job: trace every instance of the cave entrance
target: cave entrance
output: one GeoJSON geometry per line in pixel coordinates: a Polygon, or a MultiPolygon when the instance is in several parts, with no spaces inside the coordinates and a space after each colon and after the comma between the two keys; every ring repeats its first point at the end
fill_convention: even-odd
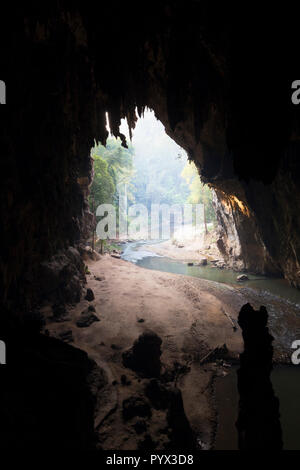
{"type": "Polygon", "coordinates": [[[161,122],[157,120],[153,111],[146,108],[142,116],[138,117],[131,139],[126,119],[121,120],[120,134],[126,138],[127,148],[122,145],[122,140],[111,135],[107,116],[107,129],[110,135],[105,146],[97,142],[90,152],[94,162],[94,177],[90,192],[90,208],[97,217],[97,228],[91,239],[93,247],[100,248],[101,252],[116,250],[116,243],[137,240],[146,242],[163,240],[171,242],[170,248],[175,247],[194,249],[198,251],[214,244],[215,253],[209,253],[216,257],[216,217],[213,202],[213,191],[209,186],[202,183],[196,165],[189,160],[186,152],[167,135],[161,122]]]}
{"type": "MultiPolygon", "coordinates": [[[[211,385],[216,376],[222,379],[228,375],[228,381],[221,383],[219,392],[224,399],[218,403],[218,413],[223,417],[216,443],[221,449],[236,445],[237,435],[235,424],[237,407],[229,408],[226,403],[233,389],[237,400],[234,365],[243,349],[243,339],[238,324],[238,313],[243,305],[249,302],[259,306],[264,301],[270,302],[270,295],[263,296],[252,289],[241,289],[237,284],[237,277],[246,274],[225,268],[217,244],[217,221],[214,208],[219,207],[213,191],[202,183],[195,166],[189,163],[187,153],[168,137],[162,125],[151,110],[145,110],[144,115],[137,119],[131,142],[126,121],[121,122],[120,132],[126,137],[128,148],[123,147],[121,138],[109,137],[105,146],[96,142],[91,152],[94,163],[94,177],[89,196],[90,208],[97,217],[97,230],[93,231],[89,240],[98,256],[87,261],[87,275],[88,289],[85,297],[76,308],[78,316],[76,335],[76,344],[89,351],[107,367],[114,378],[112,385],[118,392],[118,404],[104,433],[100,428],[99,440],[103,449],[135,449],[140,443],[140,431],[149,435],[144,444],[151,446],[154,441],[158,449],[183,443],[180,439],[196,439],[196,447],[203,449],[211,448],[215,439],[216,420],[211,385]],[[176,415],[174,421],[166,400],[175,400],[176,393],[178,409],[173,410],[176,415]],[[184,205],[193,206],[188,224],[184,223],[184,205]],[[141,420],[135,414],[142,408],[141,420]],[[167,423],[172,432],[164,432],[167,423]]],[[[288,336],[282,335],[282,324],[295,317],[295,307],[289,304],[289,312],[283,299],[272,299],[272,334],[277,340],[276,352],[277,358],[287,346],[288,336]],[[278,321],[278,313],[285,305],[285,316],[278,321]]],[[[278,284],[247,273],[245,286],[253,287],[257,284],[278,291],[278,284]]],[[[231,225],[230,210],[234,201],[229,200],[230,205],[224,213],[231,225]]],[[[235,235],[233,224],[231,233],[227,234],[232,239],[235,235]]],[[[244,208],[238,199],[236,204],[244,208]]],[[[232,209],[235,216],[237,209],[232,209]]]]}

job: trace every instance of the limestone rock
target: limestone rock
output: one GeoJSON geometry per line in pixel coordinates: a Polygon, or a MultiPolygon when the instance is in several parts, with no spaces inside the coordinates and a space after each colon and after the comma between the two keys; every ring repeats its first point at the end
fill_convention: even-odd
{"type": "Polygon", "coordinates": [[[124,352],[122,356],[124,366],[133,370],[145,377],[159,377],[161,368],[161,360],[160,362],[162,340],[155,332],[148,330],[141,334],[130,349],[124,352]]]}
{"type": "Polygon", "coordinates": [[[80,301],[82,290],[82,286],[85,280],[84,265],[79,253],[78,250],[73,247],[69,247],[67,251],[61,251],[55,255],[48,261],[41,264],[39,272],[39,294],[44,300],[48,300],[54,302],[54,304],[75,303],[80,301]]]}
{"type": "Polygon", "coordinates": [[[72,342],[74,341],[72,330],[66,330],[64,331],[63,331],[58,335],[61,340],[67,342],[67,343],[72,342]]]}
{"type": "Polygon", "coordinates": [[[94,294],[92,290],[93,289],[87,288],[86,297],[85,295],[85,300],[92,301],[95,299],[94,294]]]}
{"type": "Polygon", "coordinates": [[[116,253],[112,253],[111,256],[112,257],[117,259],[121,259],[121,255],[116,253]]]}
{"type": "Polygon", "coordinates": [[[98,317],[93,313],[95,310],[93,306],[91,306],[82,312],[80,317],[77,321],[76,323],[77,327],[82,328],[89,327],[92,323],[100,321],[98,317]]]}
{"type": "Polygon", "coordinates": [[[207,258],[201,258],[198,264],[202,266],[206,266],[207,264],[207,258]]]}

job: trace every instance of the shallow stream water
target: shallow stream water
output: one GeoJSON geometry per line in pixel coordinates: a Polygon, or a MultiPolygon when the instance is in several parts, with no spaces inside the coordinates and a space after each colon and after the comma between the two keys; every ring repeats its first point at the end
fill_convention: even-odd
{"type": "MultiPolygon", "coordinates": [[[[211,265],[203,266],[188,266],[187,262],[179,261],[157,255],[147,249],[147,244],[154,244],[153,240],[148,242],[139,241],[126,244],[123,251],[122,258],[144,268],[177,274],[181,274],[212,281],[234,287],[238,287],[237,297],[242,294],[254,305],[266,305],[269,313],[269,326],[272,334],[277,342],[287,347],[296,339],[300,339],[300,291],[290,286],[284,279],[270,278],[248,274],[249,280],[239,283],[236,278],[240,273],[231,270],[215,268],[211,265]]],[[[284,449],[300,450],[300,366],[289,365],[291,366],[276,366],[272,373],[271,378],[275,394],[280,402],[280,410],[284,449]]],[[[215,450],[238,450],[238,438],[235,424],[238,412],[238,397],[236,368],[232,367],[226,377],[216,378],[216,406],[218,414],[218,425],[215,444],[215,450]]]]}

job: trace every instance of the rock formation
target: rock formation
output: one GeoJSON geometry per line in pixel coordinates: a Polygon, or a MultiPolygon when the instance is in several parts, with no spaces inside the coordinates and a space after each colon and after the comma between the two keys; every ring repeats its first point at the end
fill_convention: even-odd
{"type": "Polygon", "coordinates": [[[268,315],[265,307],[261,307],[259,311],[255,311],[250,304],[246,304],[242,308],[239,314],[238,322],[242,330],[244,342],[244,351],[240,356],[240,367],[237,372],[238,376],[238,388],[240,396],[239,405],[239,414],[237,422],[237,427],[239,435],[239,450],[267,449],[282,450],[282,435],[279,411],[279,401],[274,393],[270,377],[272,366],[273,349],[272,345],[273,337],[270,335],[267,327],[268,315]]]}
{"type": "Polygon", "coordinates": [[[161,369],[161,360],[160,362],[162,340],[156,333],[149,330],[147,330],[140,335],[131,348],[122,354],[124,366],[133,370],[145,377],[159,377],[161,369]]]}

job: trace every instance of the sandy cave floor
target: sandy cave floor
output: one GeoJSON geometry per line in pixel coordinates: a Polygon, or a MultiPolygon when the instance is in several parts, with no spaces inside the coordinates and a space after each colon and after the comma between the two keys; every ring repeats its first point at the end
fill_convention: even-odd
{"type": "MultiPolygon", "coordinates": [[[[73,340],[71,344],[86,351],[107,373],[109,384],[103,392],[99,409],[95,421],[100,444],[103,449],[136,449],[144,437],[137,434],[133,427],[134,421],[124,422],[121,413],[123,400],[131,396],[143,395],[145,380],[122,365],[122,352],[130,347],[143,331],[150,329],[162,338],[162,355],[163,371],[174,369],[174,363],[190,367],[189,372],[177,376],[177,386],[181,389],[186,415],[193,429],[201,441],[209,448],[213,445],[217,416],[213,398],[213,381],[216,374],[227,373],[215,362],[199,364],[202,358],[214,348],[226,344],[231,358],[235,361],[243,348],[243,344],[240,330],[234,331],[231,323],[223,310],[227,312],[232,319],[236,320],[240,307],[248,300],[238,290],[229,286],[191,277],[148,270],[105,254],[100,260],[88,262],[90,272],[87,276],[87,286],[93,290],[95,298],[92,302],[84,300],[68,310],[68,319],[62,322],[48,321],[46,327],[51,335],[59,337],[61,333],[68,330],[72,330],[73,340]],[[100,321],[81,329],[75,325],[83,310],[92,304],[100,321]],[[121,385],[121,374],[125,374],[131,385],[121,385]],[[96,281],[95,276],[103,279],[96,281]]],[[[153,410],[151,419],[147,420],[147,433],[155,437],[155,445],[157,449],[164,448],[165,442],[166,416],[161,410],[153,410]]]]}

